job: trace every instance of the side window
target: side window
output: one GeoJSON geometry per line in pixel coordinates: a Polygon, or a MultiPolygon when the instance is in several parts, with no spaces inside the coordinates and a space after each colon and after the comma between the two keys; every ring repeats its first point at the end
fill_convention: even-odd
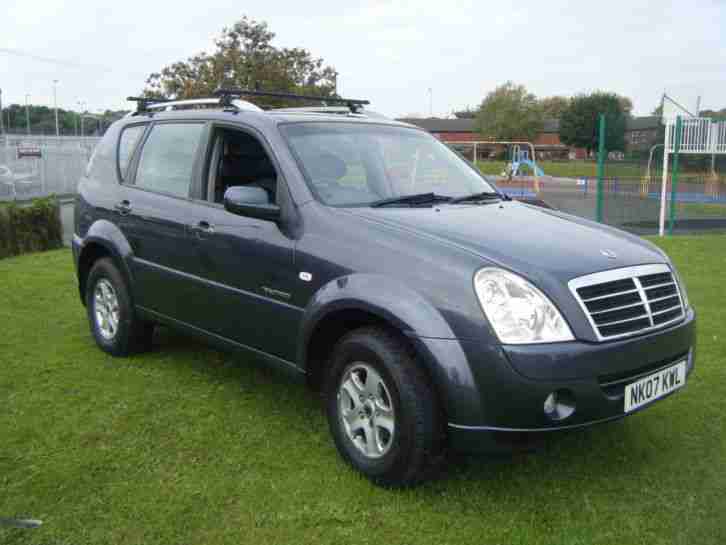
{"type": "Polygon", "coordinates": [[[120,137],[118,151],[118,166],[122,181],[126,180],[126,173],[131,156],[146,128],[146,125],[134,125],[124,129],[120,137]]]}
{"type": "Polygon", "coordinates": [[[203,127],[203,124],[161,124],[154,126],[142,149],[135,180],[136,186],[156,191],[184,197],[188,196],[192,177],[193,166],[203,127]]]}

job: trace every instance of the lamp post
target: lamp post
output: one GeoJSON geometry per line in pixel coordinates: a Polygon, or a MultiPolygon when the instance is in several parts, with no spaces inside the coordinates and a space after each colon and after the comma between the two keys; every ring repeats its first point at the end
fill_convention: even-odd
{"type": "Polygon", "coordinates": [[[80,135],[82,139],[84,134],[84,126],[83,115],[86,103],[82,101],[78,101],[77,103],[79,107],[80,111],[80,128],[81,130],[80,135]]]}
{"type": "Polygon", "coordinates": [[[26,93],[25,97],[26,115],[26,131],[29,136],[30,134],[30,124],[29,103],[29,99],[30,95],[26,93]]]}
{"type": "Polygon", "coordinates": [[[433,118],[433,91],[431,87],[429,89],[428,87],[429,99],[430,113],[430,117],[433,118]]]}
{"type": "Polygon", "coordinates": [[[60,82],[56,78],[53,82],[53,91],[54,103],[55,117],[56,137],[60,136],[59,135],[59,123],[58,119],[57,96],[57,84],[60,82]]]}
{"type": "Polygon", "coordinates": [[[4,121],[2,103],[2,89],[0,89],[0,136],[4,136],[5,129],[4,128],[4,121]]]}

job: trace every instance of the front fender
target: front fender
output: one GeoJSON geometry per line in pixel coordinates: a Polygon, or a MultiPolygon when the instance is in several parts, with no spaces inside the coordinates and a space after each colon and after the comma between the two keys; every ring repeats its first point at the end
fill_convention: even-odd
{"type": "Polygon", "coordinates": [[[340,310],[361,310],[377,316],[409,337],[421,362],[426,366],[444,405],[448,417],[454,421],[475,421],[480,414],[480,399],[478,389],[465,354],[446,320],[427,298],[398,281],[377,274],[353,274],[333,280],[321,287],[308,304],[304,313],[298,349],[298,362],[303,366],[307,366],[308,360],[307,355],[309,342],[318,325],[328,316],[340,310]]]}

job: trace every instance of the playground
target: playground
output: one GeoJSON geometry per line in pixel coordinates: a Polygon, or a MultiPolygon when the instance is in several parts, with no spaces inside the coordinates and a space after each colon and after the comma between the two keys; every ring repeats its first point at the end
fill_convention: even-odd
{"type": "Polygon", "coordinates": [[[653,147],[649,156],[633,160],[608,158],[607,149],[600,150],[598,160],[538,160],[536,147],[530,142],[503,142],[483,141],[450,143],[511,198],[533,201],[541,201],[558,210],[625,229],[640,235],[673,233],[682,234],[706,231],[726,231],[726,121],[716,122],[706,118],[676,116],[665,121],[665,142],[653,147]]]}

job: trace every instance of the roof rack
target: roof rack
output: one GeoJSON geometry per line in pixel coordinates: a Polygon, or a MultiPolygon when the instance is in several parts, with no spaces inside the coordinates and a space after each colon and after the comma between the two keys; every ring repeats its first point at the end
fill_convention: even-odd
{"type": "Polygon", "coordinates": [[[170,100],[161,98],[145,97],[133,97],[129,96],[126,100],[132,102],[137,102],[137,113],[145,112],[148,111],[148,107],[153,104],[165,103],[166,102],[171,102],[170,100]]]}
{"type": "Polygon", "coordinates": [[[226,105],[230,104],[233,97],[252,96],[306,101],[320,102],[326,105],[331,104],[337,104],[346,106],[353,113],[357,113],[364,106],[370,104],[369,100],[338,98],[340,97],[330,97],[303,95],[298,94],[245,89],[237,88],[224,88],[220,87],[214,91],[213,95],[219,97],[222,104],[226,105]]]}

